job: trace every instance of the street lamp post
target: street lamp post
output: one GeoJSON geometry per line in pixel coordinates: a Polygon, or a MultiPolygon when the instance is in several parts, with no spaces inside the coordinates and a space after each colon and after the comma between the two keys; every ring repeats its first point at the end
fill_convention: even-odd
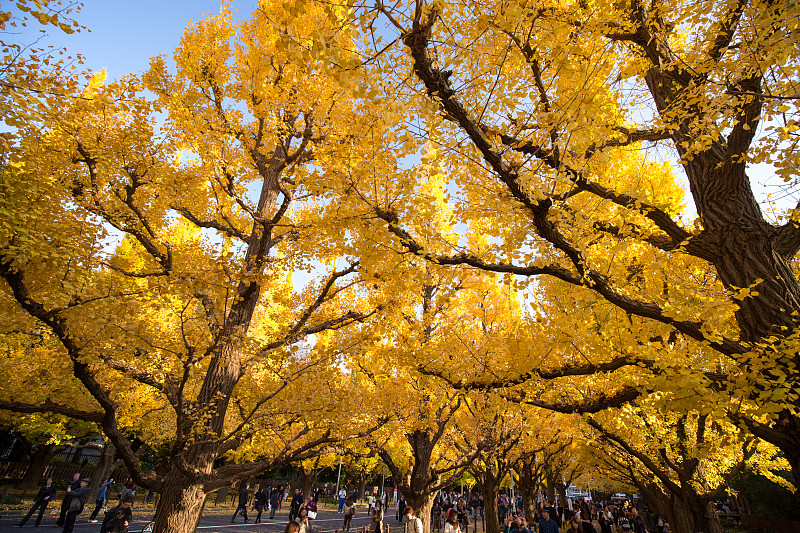
{"type": "Polygon", "coordinates": [[[340,460],[337,477],[336,498],[340,497],[338,496],[340,485],[340,480],[342,464],[342,459],[340,455],[340,460]]]}

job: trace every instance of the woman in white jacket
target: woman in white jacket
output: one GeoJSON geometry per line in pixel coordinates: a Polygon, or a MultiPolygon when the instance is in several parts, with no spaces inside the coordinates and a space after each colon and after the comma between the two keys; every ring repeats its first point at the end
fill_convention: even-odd
{"type": "Polygon", "coordinates": [[[461,533],[461,531],[458,522],[458,514],[456,509],[449,509],[446,521],[444,528],[444,533],[461,533]]]}

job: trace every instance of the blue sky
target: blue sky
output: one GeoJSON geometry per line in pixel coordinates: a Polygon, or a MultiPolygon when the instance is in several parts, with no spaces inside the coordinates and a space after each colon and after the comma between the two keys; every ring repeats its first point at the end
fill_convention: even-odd
{"type": "MultiPolygon", "coordinates": [[[[220,10],[221,0],[140,0],[136,1],[110,0],[84,0],[83,8],[75,19],[88,29],[72,35],[64,35],[52,29],[46,43],[66,48],[70,55],[81,54],[85,59],[85,68],[95,71],[105,68],[110,79],[117,79],[128,73],[140,73],[146,69],[151,57],[163,54],[170,56],[178,44],[184,29],[189,21],[196,21],[208,14],[217,14],[220,10]]],[[[234,0],[228,3],[236,12],[237,18],[248,18],[256,0],[234,0]]]]}

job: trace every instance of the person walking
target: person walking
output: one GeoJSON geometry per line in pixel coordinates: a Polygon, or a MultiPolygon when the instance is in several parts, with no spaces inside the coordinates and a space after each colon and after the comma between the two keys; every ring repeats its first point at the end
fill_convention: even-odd
{"type": "Polygon", "coordinates": [[[469,523],[469,518],[465,502],[462,498],[458,503],[456,509],[459,523],[461,526],[463,531],[468,531],[469,523]]]}
{"type": "Polygon", "coordinates": [[[124,485],[120,492],[119,497],[119,503],[121,503],[123,499],[127,496],[131,496],[131,502],[133,502],[135,498],[136,491],[135,490],[136,485],[134,481],[130,481],[124,485]]]}
{"type": "Polygon", "coordinates": [[[424,531],[422,520],[414,515],[414,509],[410,506],[404,507],[403,515],[406,519],[406,523],[404,529],[404,533],[424,533],[423,529],[424,531]]]}
{"type": "Polygon", "coordinates": [[[302,507],[298,512],[298,516],[294,520],[299,524],[300,528],[298,533],[310,533],[311,529],[308,518],[306,508],[302,507]]]}
{"type": "Polygon", "coordinates": [[[27,514],[17,525],[17,527],[23,527],[33,514],[38,507],[39,513],[35,523],[35,527],[39,527],[44,513],[50,501],[51,501],[55,498],[56,492],[53,477],[48,477],[44,485],[40,489],[34,499],[33,505],[27,514]]]}
{"type": "Polygon", "coordinates": [[[346,498],[345,504],[343,509],[344,515],[344,520],[342,528],[343,533],[349,532],[351,524],[352,519],[355,514],[355,504],[351,495],[346,498]]]}
{"type": "Polygon", "coordinates": [[[550,509],[544,506],[541,510],[541,517],[539,521],[538,533],[558,533],[559,529],[556,521],[550,518],[550,509]]]}
{"type": "Polygon", "coordinates": [[[245,523],[249,522],[247,515],[247,506],[249,498],[249,490],[250,484],[246,482],[243,487],[239,492],[238,506],[233,515],[231,519],[231,523],[234,523],[237,515],[240,512],[240,510],[245,523]]]}
{"type": "Polygon", "coordinates": [[[339,514],[343,513],[343,511],[345,503],[347,496],[347,492],[346,488],[343,486],[339,489],[338,495],[339,501],[338,512],[339,514]]]}
{"type": "Polygon", "coordinates": [[[599,522],[601,529],[601,533],[613,533],[613,517],[608,509],[607,505],[599,515],[599,522]]]}
{"type": "Polygon", "coordinates": [[[105,505],[106,501],[107,493],[108,489],[113,482],[112,477],[103,483],[99,486],[97,498],[95,502],[96,507],[90,516],[89,521],[96,524],[97,520],[96,518],[101,508],[105,505]]]}
{"type": "Polygon", "coordinates": [[[270,513],[269,518],[273,520],[276,510],[280,505],[282,498],[282,489],[280,486],[271,490],[270,499],[270,513]]]}
{"type": "Polygon", "coordinates": [[[379,500],[375,502],[374,508],[372,512],[372,527],[371,529],[373,533],[382,533],[383,510],[381,502],[379,500]]]}
{"type": "Polygon", "coordinates": [[[581,526],[583,533],[596,533],[594,527],[592,523],[592,514],[590,509],[586,501],[583,501],[581,505],[580,510],[578,514],[581,522],[581,526]]]}
{"type": "Polygon", "coordinates": [[[70,501],[67,508],[67,512],[65,517],[63,533],[72,533],[78,515],[83,511],[88,490],[88,486],[90,481],[89,477],[80,480],[78,488],[73,490],[70,486],[67,490],[70,497],[70,501]]]}
{"type": "Polygon", "coordinates": [[[304,499],[302,494],[300,488],[295,488],[295,493],[292,499],[290,507],[289,519],[292,520],[296,519],[299,515],[300,509],[303,507],[304,499]]]}
{"type": "Polygon", "coordinates": [[[132,495],[126,495],[117,506],[106,511],[101,527],[100,533],[128,533],[128,527],[132,521],[132,512],[131,508],[133,501],[132,495]]]}
{"type": "Polygon", "coordinates": [[[639,515],[637,507],[632,507],[630,512],[629,519],[630,526],[633,533],[648,533],[644,522],[643,516],[639,515]]]}
{"type": "Polygon", "coordinates": [[[317,513],[317,501],[312,497],[307,503],[305,507],[307,512],[308,520],[312,520],[316,519],[317,513]]]}
{"type": "Polygon", "coordinates": [[[74,473],[71,481],[68,487],[67,493],[65,495],[61,505],[60,514],[58,519],[56,525],[60,527],[64,525],[66,515],[68,511],[71,500],[71,495],[70,497],[71,490],[75,490],[79,488],[81,483],[80,478],[80,472],[74,473]]]}
{"type": "Polygon", "coordinates": [[[442,509],[441,502],[439,498],[434,501],[431,512],[433,521],[432,530],[438,532],[440,532],[442,528],[442,509]]]}
{"type": "Polygon", "coordinates": [[[254,523],[261,523],[261,516],[265,505],[267,501],[267,497],[264,489],[259,486],[254,496],[254,509],[258,512],[254,523]]]}
{"type": "Polygon", "coordinates": [[[402,521],[403,519],[403,512],[408,505],[404,497],[401,495],[397,503],[397,521],[402,521]]]}
{"type": "Polygon", "coordinates": [[[456,510],[451,508],[447,512],[447,516],[446,521],[444,527],[444,533],[461,533],[458,522],[458,514],[456,510]]]}

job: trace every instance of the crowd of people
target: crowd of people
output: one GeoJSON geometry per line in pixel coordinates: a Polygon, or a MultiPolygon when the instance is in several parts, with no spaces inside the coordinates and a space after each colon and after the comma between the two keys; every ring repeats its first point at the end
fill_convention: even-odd
{"type": "MultiPolygon", "coordinates": [[[[649,513],[640,514],[639,510],[627,501],[600,502],[580,501],[568,508],[542,501],[535,507],[534,516],[525,516],[525,506],[521,497],[512,498],[505,494],[500,494],[497,501],[498,520],[503,527],[503,533],[557,533],[565,526],[568,533],[626,533],[668,533],[669,526],[665,518],[649,513]]],[[[255,523],[261,522],[262,515],[266,510],[272,520],[285,501],[289,502],[289,520],[298,533],[312,533],[312,521],[317,517],[318,500],[324,493],[322,488],[315,489],[309,498],[305,498],[300,488],[295,488],[290,500],[290,484],[258,484],[251,498],[250,483],[243,483],[238,493],[238,504],[231,519],[232,524],[240,514],[245,522],[249,521],[248,508],[256,512],[255,523]]],[[[431,511],[431,531],[438,533],[468,533],[471,523],[484,515],[487,506],[482,495],[475,493],[465,496],[459,493],[443,491],[434,500],[431,511]]],[[[78,516],[83,512],[89,490],[90,479],[81,477],[76,473],[67,487],[56,524],[64,528],[62,533],[72,533],[78,516]]],[[[132,506],[136,492],[136,485],[130,481],[120,491],[117,505],[106,509],[99,533],[126,533],[132,518],[132,506]]],[[[390,501],[387,493],[376,496],[366,493],[362,496],[370,522],[367,533],[383,533],[384,511],[389,508],[390,501]]],[[[48,478],[36,495],[29,511],[16,526],[21,527],[38,511],[34,524],[38,527],[49,504],[56,499],[56,487],[52,478],[48,478]]],[[[336,494],[339,500],[338,513],[343,514],[342,533],[350,533],[353,518],[356,514],[357,491],[342,487],[336,494]]],[[[395,519],[404,523],[404,533],[423,533],[422,522],[400,494],[395,501],[395,519]]],[[[94,509],[89,518],[89,522],[97,522],[101,510],[106,507],[113,479],[108,479],[99,485],[94,509]]]]}
{"type": "MultiPolygon", "coordinates": [[[[79,515],[83,512],[88,494],[91,478],[80,478],[80,473],[75,473],[67,487],[61,503],[59,516],[56,522],[56,527],[63,527],[63,533],[72,533],[79,515]]],[[[132,519],[132,508],[135,492],[135,485],[131,482],[124,486],[120,492],[118,504],[106,510],[100,529],[100,533],[127,533],[127,529],[132,519]]],[[[38,514],[34,523],[35,527],[39,527],[42,521],[43,516],[50,502],[56,500],[56,489],[53,478],[49,477],[34,498],[32,507],[17,525],[22,528],[38,509],[38,514]]],[[[94,511],[90,514],[89,522],[98,522],[97,517],[101,509],[106,506],[109,486],[113,483],[113,479],[109,479],[99,485],[94,511]]]]}
{"type": "MultiPolygon", "coordinates": [[[[498,520],[503,526],[503,533],[557,533],[565,526],[568,533],[612,533],[612,531],[638,533],[666,533],[670,530],[666,518],[647,512],[641,515],[639,510],[628,501],[606,502],[579,501],[567,508],[555,504],[551,505],[544,501],[537,504],[534,517],[526,517],[522,497],[512,498],[502,493],[498,498],[497,505],[498,520]]],[[[431,530],[438,533],[467,533],[471,520],[476,520],[484,515],[485,507],[483,496],[475,494],[465,497],[456,493],[441,493],[433,503],[431,520],[431,530]]],[[[402,499],[397,506],[404,506],[402,499]]]]}

